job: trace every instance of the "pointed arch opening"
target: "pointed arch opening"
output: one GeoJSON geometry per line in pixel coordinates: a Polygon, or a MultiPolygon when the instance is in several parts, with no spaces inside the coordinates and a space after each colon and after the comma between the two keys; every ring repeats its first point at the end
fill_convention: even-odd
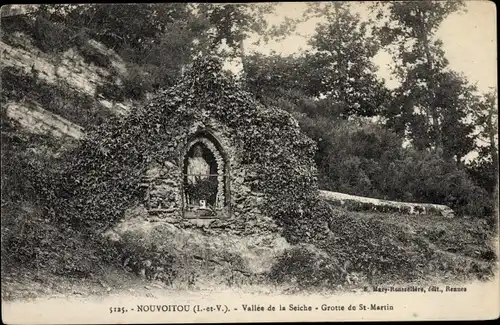
{"type": "Polygon", "coordinates": [[[230,205],[229,166],[227,156],[219,141],[209,130],[202,130],[190,137],[184,149],[180,158],[182,169],[182,184],[181,188],[182,206],[182,213],[185,218],[222,218],[230,216],[230,205]]]}

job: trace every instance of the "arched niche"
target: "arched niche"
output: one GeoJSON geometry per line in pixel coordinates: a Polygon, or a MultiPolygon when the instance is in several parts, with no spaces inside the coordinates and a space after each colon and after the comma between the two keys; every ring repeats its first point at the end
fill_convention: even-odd
{"type": "Polygon", "coordinates": [[[229,166],[227,156],[220,143],[217,139],[210,131],[205,130],[198,132],[189,138],[186,145],[182,151],[180,159],[180,163],[182,175],[182,182],[181,191],[183,216],[187,218],[215,218],[228,217],[230,213],[230,205],[229,166]]]}

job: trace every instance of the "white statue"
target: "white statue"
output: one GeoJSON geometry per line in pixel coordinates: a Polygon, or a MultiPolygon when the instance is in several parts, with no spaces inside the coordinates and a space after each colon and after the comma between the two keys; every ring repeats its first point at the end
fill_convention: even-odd
{"type": "Polygon", "coordinates": [[[188,173],[188,182],[191,184],[195,184],[202,180],[208,179],[208,174],[210,174],[210,166],[205,160],[202,155],[202,147],[199,145],[195,145],[193,152],[193,157],[188,158],[187,175],[188,173]]]}

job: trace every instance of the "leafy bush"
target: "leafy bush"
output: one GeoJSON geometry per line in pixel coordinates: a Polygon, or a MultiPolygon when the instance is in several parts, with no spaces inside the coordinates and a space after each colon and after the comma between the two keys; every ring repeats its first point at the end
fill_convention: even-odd
{"type": "Polygon", "coordinates": [[[315,197],[310,197],[306,200],[300,201],[295,205],[288,204],[281,207],[277,207],[274,214],[277,219],[278,223],[283,229],[282,235],[286,238],[288,242],[292,244],[307,243],[315,243],[327,239],[329,235],[330,229],[328,228],[332,212],[329,204],[322,200],[315,197]]]}
{"type": "Polygon", "coordinates": [[[120,101],[124,101],[127,97],[126,91],[124,90],[123,86],[116,84],[112,76],[108,76],[105,80],[103,84],[96,85],[96,94],[101,95],[105,98],[111,100],[120,101]]]}
{"type": "Polygon", "coordinates": [[[397,229],[389,224],[372,220],[358,219],[338,210],[330,221],[330,227],[334,232],[333,236],[319,245],[346,266],[347,271],[366,273],[369,278],[382,274],[389,279],[395,280],[399,279],[410,280],[421,277],[419,267],[427,264],[434,256],[434,252],[425,241],[420,241],[418,237],[414,238],[401,237],[401,233],[397,233],[397,229]]]}
{"type": "Polygon", "coordinates": [[[58,228],[45,213],[47,196],[51,191],[51,183],[54,177],[60,172],[61,161],[56,158],[57,153],[61,153],[63,141],[55,138],[22,132],[14,122],[2,114],[2,143],[1,179],[2,189],[2,225],[1,229],[2,247],[2,270],[18,267],[45,270],[56,273],[77,276],[83,276],[93,273],[95,253],[94,246],[83,235],[68,228],[58,228]]]}
{"type": "Polygon", "coordinates": [[[88,64],[94,63],[96,65],[106,69],[111,67],[111,60],[108,55],[102,53],[98,51],[93,47],[89,45],[86,41],[80,41],[80,45],[78,48],[79,52],[83,57],[85,62],[88,64]]]}
{"type": "Polygon", "coordinates": [[[300,121],[305,132],[318,142],[318,151],[315,158],[319,171],[320,188],[351,194],[400,201],[444,204],[453,208],[457,214],[488,218],[492,213],[492,203],[485,190],[474,184],[464,168],[445,158],[438,152],[432,152],[425,150],[418,150],[411,147],[403,147],[403,139],[380,125],[372,122],[354,119],[349,121],[324,119],[320,117],[312,118],[301,116],[300,121]]]}
{"type": "Polygon", "coordinates": [[[16,266],[38,270],[44,270],[54,274],[76,277],[88,277],[99,272],[99,266],[102,262],[96,246],[96,241],[89,239],[88,235],[75,231],[70,228],[62,228],[54,226],[53,224],[42,219],[33,218],[23,223],[22,231],[18,233],[13,233],[5,239],[4,246],[5,262],[9,267],[16,266]]]}
{"type": "Polygon", "coordinates": [[[34,44],[43,51],[49,53],[62,52],[70,48],[73,44],[70,38],[72,34],[70,29],[69,29],[63,24],[54,22],[42,16],[36,16],[34,21],[33,36],[34,44]]]}
{"type": "Polygon", "coordinates": [[[123,82],[123,86],[124,92],[128,98],[139,100],[144,98],[147,93],[152,91],[152,82],[150,78],[145,74],[139,66],[135,65],[130,65],[128,69],[128,75],[124,78],[123,82]]]}
{"type": "Polygon", "coordinates": [[[340,266],[338,261],[310,245],[299,245],[287,250],[279,257],[268,275],[270,280],[277,283],[289,283],[296,284],[299,289],[311,289],[315,287],[328,288],[334,288],[339,285],[343,285],[347,281],[348,275],[346,271],[340,266]]]}
{"type": "Polygon", "coordinates": [[[128,75],[121,77],[122,81],[122,85],[116,84],[114,76],[108,76],[103,84],[96,87],[96,93],[100,94],[106,98],[118,101],[123,101],[127,99],[140,100],[145,98],[146,94],[153,91],[153,82],[140,66],[133,64],[128,64],[128,75]]]}

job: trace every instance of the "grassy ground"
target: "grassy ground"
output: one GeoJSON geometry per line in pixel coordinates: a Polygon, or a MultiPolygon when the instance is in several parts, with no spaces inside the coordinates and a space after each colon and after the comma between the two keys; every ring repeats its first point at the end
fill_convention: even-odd
{"type": "MultiPolygon", "coordinates": [[[[498,240],[494,241],[495,235],[482,220],[464,218],[448,219],[432,216],[425,216],[361,212],[354,212],[336,209],[336,213],[343,213],[346,219],[375,230],[367,239],[375,244],[387,242],[386,247],[381,246],[380,251],[395,246],[399,248],[398,254],[402,254],[404,258],[418,256],[424,250],[433,252],[425,266],[419,265],[411,266],[416,269],[422,268],[422,275],[409,279],[381,270],[368,279],[362,277],[358,280],[325,290],[320,287],[310,287],[305,291],[316,292],[339,291],[356,292],[365,286],[373,284],[396,285],[426,285],[488,280],[492,278],[487,276],[491,270],[491,275],[498,270],[496,254],[498,250],[498,240]],[[382,229],[381,233],[376,234],[376,229],[382,229]]],[[[31,270],[24,267],[9,267],[7,273],[2,274],[2,299],[6,301],[32,299],[43,297],[49,298],[66,297],[94,297],[124,294],[146,297],[154,295],[154,290],[192,291],[205,290],[214,286],[222,290],[222,285],[218,284],[200,282],[193,285],[178,283],[168,286],[159,282],[147,281],[118,267],[103,266],[101,271],[88,277],[72,278],[67,276],[55,275],[43,270],[31,270]]],[[[227,290],[237,290],[256,293],[271,292],[282,294],[290,294],[297,293],[296,285],[283,283],[279,285],[227,286],[227,290]]],[[[338,232],[346,232],[339,224],[338,232]]],[[[358,240],[358,245],[364,245],[363,240],[358,240]]]]}
{"type": "MultiPolygon", "coordinates": [[[[459,218],[447,219],[439,216],[390,213],[360,212],[339,211],[344,214],[344,219],[355,220],[355,225],[362,225],[370,229],[369,239],[358,237],[358,243],[371,244],[373,255],[387,256],[394,255],[398,256],[400,260],[406,260],[411,270],[416,269],[416,280],[431,279],[438,277],[444,280],[448,278],[458,281],[487,280],[498,268],[497,257],[499,248],[497,236],[498,232],[493,230],[484,220],[475,218],[459,218]],[[396,248],[396,252],[390,251],[396,248]]],[[[387,281],[383,275],[383,271],[379,270],[378,275],[381,280],[387,281]]],[[[348,234],[348,230],[342,229],[338,232],[348,234]]],[[[394,262],[400,262],[396,258],[394,262]]]]}
{"type": "Polygon", "coordinates": [[[496,259],[495,251],[498,251],[498,238],[494,231],[489,227],[485,221],[481,219],[465,218],[458,218],[446,219],[438,216],[420,215],[409,215],[389,213],[388,214],[376,213],[367,213],[351,212],[350,214],[356,218],[368,220],[376,220],[381,222],[388,228],[394,228],[404,236],[418,236],[430,246],[435,251],[442,254],[476,261],[482,263],[486,261],[491,262],[496,259]]]}

